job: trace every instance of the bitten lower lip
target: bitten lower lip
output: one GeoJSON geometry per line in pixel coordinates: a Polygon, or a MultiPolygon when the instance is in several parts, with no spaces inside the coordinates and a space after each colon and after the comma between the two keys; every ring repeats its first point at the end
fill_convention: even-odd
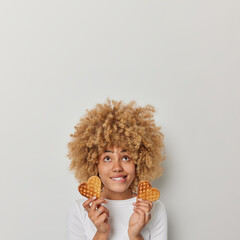
{"type": "Polygon", "coordinates": [[[124,178],[118,178],[120,179],[116,178],[117,179],[112,178],[110,179],[116,182],[125,182],[126,181],[126,177],[124,178]]]}

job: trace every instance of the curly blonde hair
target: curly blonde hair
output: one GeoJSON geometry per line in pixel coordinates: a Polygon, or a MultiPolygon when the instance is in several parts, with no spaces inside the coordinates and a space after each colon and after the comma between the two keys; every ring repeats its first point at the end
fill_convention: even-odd
{"type": "Polygon", "coordinates": [[[69,136],[73,139],[67,144],[69,152],[68,152],[67,156],[71,161],[69,169],[75,173],[75,178],[81,183],[88,180],[89,176],[98,175],[98,162],[99,156],[108,148],[119,147],[126,149],[135,164],[136,170],[135,178],[130,187],[136,191],[137,184],[142,180],[151,181],[160,176],[161,176],[164,170],[160,165],[165,158],[166,158],[162,151],[164,147],[163,139],[165,135],[160,131],[161,127],[156,125],[153,118],[153,113],[155,112],[155,108],[151,105],[147,105],[143,107],[136,106],[136,102],[132,101],[126,105],[121,101],[110,100],[108,97],[107,102],[103,104],[97,104],[96,107],[86,113],[80,120],[75,127],[75,132],[69,136]]]}

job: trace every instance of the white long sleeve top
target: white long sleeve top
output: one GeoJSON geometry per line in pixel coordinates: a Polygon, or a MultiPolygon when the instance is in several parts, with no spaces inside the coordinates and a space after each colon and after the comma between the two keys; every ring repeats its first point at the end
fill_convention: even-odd
{"type": "MultiPolygon", "coordinates": [[[[108,203],[102,205],[106,207],[109,211],[109,222],[111,226],[111,230],[108,239],[113,240],[129,240],[128,233],[128,228],[129,220],[133,212],[133,207],[132,203],[136,202],[136,197],[124,200],[112,200],[106,199],[108,203]]],[[[92,240],[96,232],[96,228],[91,219],[89,219],[87,211],[85,211],[82,205],[86,198],[76,200],[74,205],[69,208],[68,217],[68,240],[92,240]]],[[[142,229],[141,234],[144,240],[167,240],[167,215],[166,211],[165,206],[162,201],[158,200],[153,203],[153,207],[151,211],[151,218],[147,225],[142,229]]]]}

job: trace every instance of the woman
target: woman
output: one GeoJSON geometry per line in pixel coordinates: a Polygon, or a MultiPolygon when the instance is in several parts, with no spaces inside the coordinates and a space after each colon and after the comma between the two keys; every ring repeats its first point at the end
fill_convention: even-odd
{"type": "Polygon", "coordinates": [[[149,239],[156,240],[167,240],[167,216],[164,204],[159,199],[153,203],[149,201],[140,199],[136,202],[136,192],[138,183],[142,180],[151,181],[162,175],[163,169],[160,165],[165,158],[162,153],[164,147],[163,140],[164,135],[160,131],[161,127],[155,125],[153,118],[154,107],[150,105],[143,107],[138,107],[134,100],[128,104],[107,99],[107,103],[103,104],[97,104],[95,108],[87,112],[86,114],[75,127],[75,133],[70,135],[73,139],[68,144],[70,162],[70,170],[74,171],[76,179],[81,183],[87,181],[89,177],[96,175],[100,177],[102,184],[101,198],[80,199],[69,209],[68,226],[68,240],[108,239],[115,240],[122,240],[126,239],[135,240],[149,239]]]}

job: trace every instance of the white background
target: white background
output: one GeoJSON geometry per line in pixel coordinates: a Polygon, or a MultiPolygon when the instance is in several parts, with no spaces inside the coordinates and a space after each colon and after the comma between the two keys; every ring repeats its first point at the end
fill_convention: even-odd
{"type": "Polygon", "coordinates": [[[169,240],[236,240],[240,239],[239,225],[240,207],[239,173],[240,163],[239,143],[240,139],[240,98],[239,93],[240,33],[239,0],[201,0],[196,1],[182,0],[157,1],[153,0],[108,1],[56,0],[9,0],[0,2],[0,121],[1,171],[0,239],[9,240],[66,240],[67,209],[79,196],[76,180],[68,170],[67,145],[75,125],[86,110],[94,107],[96,103],[104,103],[107,97],[126,102],[136,100],[139,105],[153,104],[157,110],[155,117],[157,124],[161,126],[164,134],[167,158],[163,165],[165,169],[164,175],[152,183],[160,189],[161,199],[165,204],[168,214],[169,240]]]}

